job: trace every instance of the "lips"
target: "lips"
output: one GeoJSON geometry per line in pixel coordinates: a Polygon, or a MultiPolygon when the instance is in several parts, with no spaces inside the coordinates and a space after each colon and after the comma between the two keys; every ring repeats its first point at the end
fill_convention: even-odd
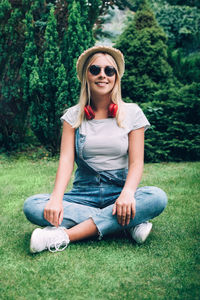
{"type": "Polygon", "coordinates": [[[96,85],[101,86],[102,86],[102,87],[107,85],[109,83],[107,82],[95,82],[96,85]]]}

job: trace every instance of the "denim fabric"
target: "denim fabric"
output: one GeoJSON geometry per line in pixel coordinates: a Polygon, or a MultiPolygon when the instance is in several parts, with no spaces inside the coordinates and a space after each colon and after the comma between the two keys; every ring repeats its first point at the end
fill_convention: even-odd
{"type": "MultiPolygon", "coordinates": [[[[135,194],[136,204],[136,214],[133,220],[131,219],[129,225],[123,227],[118,223],[116,215],[112,215],[113,204],[119,196],[125,182],[127,174],[127,169],[121,169],[109,171],[105,171],[97,172],[85,163],[82,157],[82,153],[85,137],[80,135],[78,130],[76,130],[76,162],[78,166],[76,172],[72,190],[64,194],[63,200],[64,216],[61,226],[69,228],[86,220],[92,218],[98,229],[101,238],[106,234],[130,228],[157,216],[163,211],[167,203],[167,197],[163,190],[156,187],[144,187],[138,188],[135,194]]],[[[51,225],[48,221],[44,219],[44,209],[47,203],[50,198],[50,194],[40,194],[29,197],[24,204],[24,212],[28,220],[35,224],[42,226],[46,226],[51,225]]]]}
{"type": "MultiPolygon", "coordinates": [[[[119,187],[102,186],[98,188],[90,188],[86,191],[76,189],[77,193],[73,192],[66,193],[63,198],[64,216],[61,226],[66,228],[70,228],[90,218],[92,218],[97,227],[101,237],[107,234],[129,228],[158,216],[164,209],[167,203],[167,198],[165,193],[160,189],[156,187],[146,187],[138,188],[135,194],[136,204],[136,213],[135,218],[131,220],[128,226],[121,227],[118,223],[116,215],[112,215],[113,204],[120,194],[121,188],[119,187]],[[86,200],[84,197],[85,194],[86,200]]],[[[24,204],[24,213],[29,221],[40,226],[46,226],[50,225],[47,220],[45,220],[43,216],[45,207],[50,197],[50,194],[39,194],[29,197],[24,204]]]]}
{"type": "Polygon", "coordinates": [[[83,156],[83,151],[84,143],[86,138],[85,135],[79,133],[79,129],[76,130],[75,139],[75,158],[78,168],[76,171],[75,176],[74,185],[82,186],[84,185],[88,186],[88,184],[95,185],[95,186],[103,182],[108,184],[112,184],[117,185],[123,187],[123,186],[125,182],[128,171],[127,169],[121,169],[106,171],[102,171],[98,172],[96,171],[84,161],[83,156]],[[84,172],[85,176],[82,176],[84,172]]]}

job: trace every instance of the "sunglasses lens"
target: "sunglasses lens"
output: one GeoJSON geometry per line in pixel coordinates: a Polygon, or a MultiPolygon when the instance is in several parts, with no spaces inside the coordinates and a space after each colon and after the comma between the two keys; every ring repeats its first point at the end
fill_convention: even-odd
{"type": "MultiPolygon", "coordinates": [[[[104,70],[104,71],[106,75],[106,76],[111,77],[115,74],[116,74],[116,69],[114,67],[110,66],[106,66],[104,70]]],[[[91,65],[89,68],[90,73],[95,76],[99,74],[101,71],[101,67],[97,65],[91,65]]]]}
{"type": "Polygon", "coordinates": [[[105,70],[105,73],[108,77],[112,77],[116,72],[115,68],[111,66],[106,66],[104,72],[105,70]]]}
{"type": "Polygon", "coordinates": [[[101,69],[100,67],[95,65],[91,65],[89,68],[90,73],[93,75],[98,75],[100,73],[101,69]]]}

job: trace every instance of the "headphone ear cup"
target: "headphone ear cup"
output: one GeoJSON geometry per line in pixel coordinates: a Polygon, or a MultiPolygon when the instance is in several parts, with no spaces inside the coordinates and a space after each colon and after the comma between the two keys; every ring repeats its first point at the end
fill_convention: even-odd
{"type": "Polygon", "coordinates": [[[85,115],[87,120],[91,120],[95,118],[95,114],[90,105],[88,105],[84,107],[84,109],[85,115]]]}
{"type": "MultiPolygon", "coordinates": [[[[87,120],[91,120],[95,118],[95,114],[90,105],[86,105],[84,108],[85,115],[87,120]]],[[[109,106],[108,111],[108,117],[110,117],[115,118],[117,113],[118,107],[118,105],[113,103],[112,102],[109,106]]]]}
{"type": "Polygon", "coordinates": [[[112,103],[109,105],[108,112],[108,117],[112,117],[112,118],[116,117],[117,112],[118,108],[118,105],[114,103],[112,103]]]}

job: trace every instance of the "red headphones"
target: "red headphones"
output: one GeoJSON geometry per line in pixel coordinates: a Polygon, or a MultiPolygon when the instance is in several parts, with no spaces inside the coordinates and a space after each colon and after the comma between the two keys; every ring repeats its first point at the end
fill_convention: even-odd
{"type": "MultiPolygon", "coordinates": [[[[87,120],[91,120],[95,118],[95,114],[93,110],[90,105],[86,105],[84,108],[85,114],[87,120]]],[[[117,113],[118,107],[118,105],[113,103],[111,103],[108,108],[108,117],[110,117],[115,118],[117,113]]]]}

